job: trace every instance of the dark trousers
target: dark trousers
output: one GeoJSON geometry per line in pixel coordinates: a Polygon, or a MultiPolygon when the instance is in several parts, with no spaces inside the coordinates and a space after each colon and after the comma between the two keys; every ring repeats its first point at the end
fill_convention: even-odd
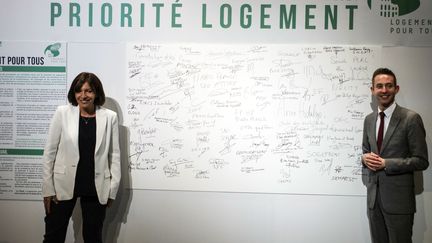
{"type": "MultiPolygon", "coordinates": [[[[56,204],[52,202],[51,205],[51,213],[45,216],[45,233],[43,243],[64,243],[70,218],[76,203],[77,197],[73,198],[72,200],[60,201],[56,204]]],[[[81,197],[80,201],[82,213],[83,231],[83,238],[85,243],[102,243],[102,233],[104,218],[105,220],[106,205],[100,204],[97,197],[81,197]]]]}
{"type": "Polygon", "coordinates": [[[414,216],[414,214],[389,214],[382,208],[381,197],[378,189],[377,192],[377,196],[374,208],[372,209],[368,209],[368,215],[371,233],[372,243],[412,243],[412,231],[414,216]]]}

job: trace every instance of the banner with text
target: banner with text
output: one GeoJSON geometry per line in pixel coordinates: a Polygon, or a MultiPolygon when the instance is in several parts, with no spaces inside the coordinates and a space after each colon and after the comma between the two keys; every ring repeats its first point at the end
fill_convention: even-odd
{"type": "Polygon", "coordinates": [[[0,177],[0,199],[41,199],[42,165],[41,161],[45,142],[51,118],[57,106],[66,103],[66,43],[38,42],[8,42],[0,41],[0,177]]]}
{"type": "Polygon", "coordinates": [[[427,0],[316,0],[294,1],[271,0],[263,2],[256,0],[219,0],[187,1],[147,0],[65,1],[51,0],[31,1],[17,0],[9,3],[0,10],[0,28],[9,40],[36,39],[63,39],[71,41],[116,41],[213,42],[295,43],[372,44],[385,45],[430,46],[432,42],[432,2],[427,0]],[[31,35],[27,34],[29,29],[35,30],[31,35]],[[11,19],[15,24],[11,25],[11,19]]]}

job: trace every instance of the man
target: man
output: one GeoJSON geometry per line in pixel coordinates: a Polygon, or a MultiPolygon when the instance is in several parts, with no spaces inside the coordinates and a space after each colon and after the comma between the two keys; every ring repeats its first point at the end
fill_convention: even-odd
{"type": "Polygon", "coordinates": [[[421,117],[413,111],[402,107],[395,103],[395,97],[399,90],[395,74],[387,68],[379,68],[373,73],[371,91],[378,104],[378,112],[373,112],[365,118],[362,144],[363,150],[362,161],[365,167],[367,178],[366,182],[367,192],[368,215],[371,234],[373,243],[412,243],[412,228],[416,207],[414,185],[414,171],[424,170],[429,166],[427,147],[425,139],[425,131],[421,117]]]}

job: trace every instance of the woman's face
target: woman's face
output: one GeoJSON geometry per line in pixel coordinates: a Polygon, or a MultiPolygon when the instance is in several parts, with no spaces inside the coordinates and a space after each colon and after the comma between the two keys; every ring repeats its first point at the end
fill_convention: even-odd
{"type": "Polygon", "coordinates": [[[81,90],[75,93],[75,98],[80,108],[87,111],[94,111],[94,102],[96,94],[95,93],[88,83],[89,82],[85,82],[80,89],[81,90]]]}

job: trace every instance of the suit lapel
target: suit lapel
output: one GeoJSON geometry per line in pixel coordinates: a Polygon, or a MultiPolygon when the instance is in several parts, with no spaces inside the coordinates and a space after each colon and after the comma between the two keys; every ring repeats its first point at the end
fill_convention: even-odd
{"type": "Polygon", "coordinates": [[[391,117],[387,130],[383,139],[383,141],[381,151],[384,151],[388,142],[395,131],[395,130],[399,123],[401,118],[400,114],[401,110],[399,106],[397,105],[391,117]]]}
{"type": "Polygon", "coordinates": [[[372,138],[371,147],[371,151],[378,151],[377,145],[376,130],[376,124],[378,116],[378,113],[377,113],[372,117],[375,119],[371,119],[369,124],[369,128],[368,130],[370,134],[368,136],[372,138]]]}
{"type": "Polygon", "coordinates": [[[96,153],[101,145],[102,141],[104,137],[104,133],[106,130],[107,123],[107,119],[106,114],[103,109],[97,108],[96,113],[96,142],[95,153],[96,153]]]}
{"type": "Polygon", "coordinates": [[[70,116],[71,114],[71,116],[68,122],[71,122],[70,136],[72,139],[73,145],[77,152],[78,150],[79,152],[79,141],[78,143],[79,135],[79,128],[80,116],[80,112],[78,106],[70,106],[71,108],[70,116]]]}

